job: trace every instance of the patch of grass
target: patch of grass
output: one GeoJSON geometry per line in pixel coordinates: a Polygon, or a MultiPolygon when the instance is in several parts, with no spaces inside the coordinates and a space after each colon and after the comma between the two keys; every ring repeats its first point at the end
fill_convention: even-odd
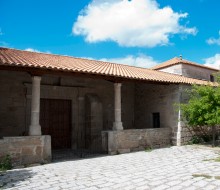
{"type": "Polygon", "coordinates": [[[194,174],[191,176],[196,177],[205,177],[203,178],[211,179],[212,177],[212,176],[205,174],[194,174]]]}
{"type": "Polygon", "coordinates": [[[154,150],[150,147],[146,147],[148,148],[145,148],[145,152],[150,152],[154,150]]]}
{"type": "Polygon", "coordinates": [[[220,162],[220,157],[216,157],[218,158],[206,159],[202,160],[204,161],[211,161],[220,162]]]}
{"type": "Polygon", "coordinates": [[[218,157],[212,160],[216,161],[214,162],[220,162],[220,157],[218,157]]]}
{"type": "Polygon", "coordinates": [[[0,171],[4,171],[12,169],[12,163],[10,155],[7,155],[3,157],[0,161],[0,171]]]}
{"type": "Polygon", "coordinates": [[[213,161],[215,159],[205,159],[202,161],[213,161]]]}
{"type": "Polygon", "coordinates": [[[220,180],[220,176],[214,176],[215,179],[220,180]]]}
{"type": "Polygon", "coordinates": [[[194,174],[191,176],[196,177],[203,177],[207,179],[209,179],[213,178],[217,180],[220,180],[220,176],[212,176],[205,174],[194,174]]]}

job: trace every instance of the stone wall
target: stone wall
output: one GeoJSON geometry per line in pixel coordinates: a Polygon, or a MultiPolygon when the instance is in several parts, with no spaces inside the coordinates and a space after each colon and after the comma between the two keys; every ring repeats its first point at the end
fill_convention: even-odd
{"type": "Polygon", "coordinates": [[[176,103],[179,103],[179,86],[177,85],[161,85],[153,84],[155,85],[145,84],[136,84],[135,93],[135,128],[139,129],[146,128],[153,128],[153,113],[157,112],[160,113],[160,127],[163,128],[172,128],[172,129],[177,127],[178,119],[178,114],[177,110],[175,106],[176,103]]]}
{"type": "Polygon", "coordinates": [[[190,65],[183,64],[182,67],[182,75],[188,77],[200,79],[210,81],[210,75],[211,75],[217,71],[214,71],[210,69],[203,68],[190,65]]]}
{"type": "Polygon", "coordinates": [[[4,138],[0,140],[0,159],[7,155],[7,154],[11,156],[13,165],[16,166],[28,164],[41,163],[46,163],[51,161],[51,140],[50,136],[24,136],[20,137],[4,137],[4,138]]]}
{"type": "Polygon", "coordinates": [[[199,67],[191,65],[185,64],[176,64],[178,65],[173,65],[165,68],[159,69],[161,71],[176,74],[192,78],[195,78],[210,81],[210,75],[211,75],[216,72],[217,71],[215,71],[211,69],[199,67]]]}
{"type": "Polygon", "coordinates": [[[4,136],[21,136],[26,131],[26,127],[25,122],[26,118],[25,114],[26,108],[26,89],[24,85],[22,84],[25,82],[31,82],[31,76],[26,73],[6,71],[0,71],[0,86],[1,84],[0,93],[0,138],[4,136]]]}
{"type": "Polygon", "coordinates": [[[193,137],[195,133],[194,132],[191,128],[184,126],[182,126],[181,129],[181,145],[185,145],[189,143],[192,139],[192,137],[193,137]]]}
{"type": "Polygon", "coordinates": [[[91,150],[96,152],[100,152],[102,147],[101,146],[101,132],[103,129],[103,116],[102,105],[99,98],[96,95],[92,94],[87,94],[86,99],[86,105],[85,110],[86,114],[85,123],[86,121],[85,132],[85,147],[87,150],[91,150]]]}
{"type": "Polygon", "coordinates": [[[133,129],[118,131],[103,131],[102,134],[102,138],[103,150],[107,151],[110,154],[125,153],[133,151],[143,150],[149,148],[156,148],[165,147],[171,145],[171,129],[169,128],[159,128],[155,129],[133,129]]]}
{"type": "MultiPolygon", "coordinates": [[[[209,139],[210,142],[212,139],[212,129],[211,127],[203,126],[193,127],[183,126],[181,130],[181,145],[185,145],[188,144],[192,142],[192,138],[194,137],[198,138],[202,140],[203,136],[205,139],[209,139]]],[[[215,140],[219,140],[220,130],[220,126],[219,126],[214,130],[216,130],[216,134],[218,137],[219,138],[215,140]]]]}
{"type": "Polygon", "coordinates": [[[161,71],[174,74],[182,75],[183,74],[182,71],[182,64],[176,64],[178,65],[173,65],[168,67],[159,69],[159,71],[161,71]]]}

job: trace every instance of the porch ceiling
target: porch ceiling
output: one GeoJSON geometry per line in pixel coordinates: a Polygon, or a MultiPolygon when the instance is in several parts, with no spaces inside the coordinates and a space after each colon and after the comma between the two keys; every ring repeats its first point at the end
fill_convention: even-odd
{"type": "Polygon", "coordinates": [[[109,80],[117,81],[128,80],[136,80],[145,82],[164,83],[173,83],[194,84],[198,84],[205,85],[209,83],[206,81],[190,78],[182,76],[144,68],[112,63],[106,62],[73,57],[41,53],[31,52],[13,49],[5,48],[0,48],[0,69],[9,70],[20,70],[30,72],[35,72],[39,74],[51,74],[52,72],[56,72],[69,73],[87,76],[91,76],[100,78],[106,78],[109,80]]]}

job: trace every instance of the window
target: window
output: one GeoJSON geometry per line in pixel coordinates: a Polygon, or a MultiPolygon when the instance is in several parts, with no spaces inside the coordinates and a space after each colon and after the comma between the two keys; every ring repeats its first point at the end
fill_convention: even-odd
{"type": "Polygon", "coordinates": [[[160,128],[160,114],[158,111],[157,113],[153,113],[153,128],[160,128]]]}
{"type": "Polygon", "coordinates": [[[213,82],[214,82],[214,76],[212,75],[210,75],[210,81],[213,82]]]}

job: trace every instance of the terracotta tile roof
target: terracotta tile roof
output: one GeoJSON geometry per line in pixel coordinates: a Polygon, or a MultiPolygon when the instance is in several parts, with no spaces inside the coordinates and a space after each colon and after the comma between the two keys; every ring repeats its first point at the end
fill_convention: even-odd
{"type": "Polygon", "coordinates": [[[219,71],[218,69],[212,68],[204,65],[198,64],[194,62],[189,61],[184,59],[181,59],[177,57],[174,57],[174,58],[164,62],[151,68],[151,69],[156,70],[157,70],[168,67],[174,65],[181,64],[185,64],[194,66],[208,69],[215,71],[219,71]]]}
{"type": "Polygon", "coordinates": [[[0,48],[0,67],[6,66],[27,68],[28,67],[41,69],[45,69],[63,71],[77,73],[92,74],[97,75],[114,77],[130,79],[135,80],[139,80],[155,82],[169,83],[202,84],[207,84],[207,82],[202,80],[194,79],[186,77],[153,70],[120,64],[85,59],[66,56],[63,56],[51,54],[40,53],[18,50],[6,48],[0,48]]]}

